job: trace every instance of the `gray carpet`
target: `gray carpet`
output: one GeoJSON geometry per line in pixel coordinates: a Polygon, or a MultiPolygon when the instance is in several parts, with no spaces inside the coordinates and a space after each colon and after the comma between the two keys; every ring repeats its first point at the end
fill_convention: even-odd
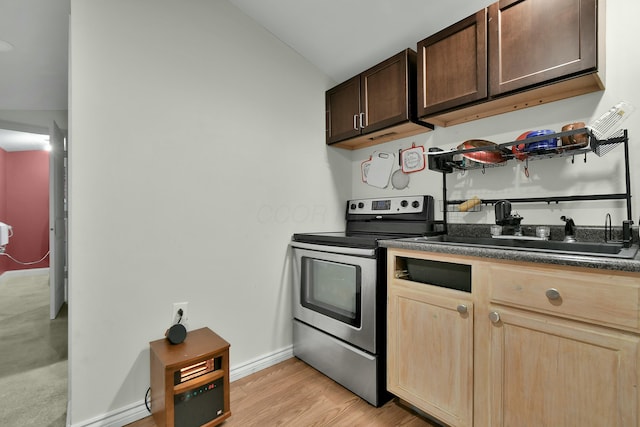
{"type": "Polygon", "coordinates": [[[57,427],[66,425],[67,393],[67,312],[65,304],[56,320],[49,320],[49,292],[48,275],[40,271],[32,275],[8,276],[0,275],[0,426],[14,427],[44,426],[57,427]]]}

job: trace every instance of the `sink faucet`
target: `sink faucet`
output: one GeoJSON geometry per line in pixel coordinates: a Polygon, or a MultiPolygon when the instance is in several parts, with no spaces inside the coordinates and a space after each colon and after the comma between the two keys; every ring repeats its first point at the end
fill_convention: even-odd
{"type": "Polygon", "coordinates": [[[564,241],[567,242],[576,242],[575,233],[576,229],[575,224],[572,218],[563,215],[560,219],[564,221],[565,221],[565,234],[564,241]]]}
{"type": "Polygon", "coordinates": [[[632,243],[632,236],[631,227],[634,221],[630,220],[624,220],[623,223],[623,246],[626,248],[630,247],[632,243]]]}
{"type": "Polygon", "coordinates": [[[521,225],[522,217],[516,213],[514,214],[511,213],[511,203],[507,200],[502,200],[495,203],[495,210],[496,224],[499,225],[506,226],[504,225],[514,226],[514,234],[517,236],[522,236],[521,225]]]}

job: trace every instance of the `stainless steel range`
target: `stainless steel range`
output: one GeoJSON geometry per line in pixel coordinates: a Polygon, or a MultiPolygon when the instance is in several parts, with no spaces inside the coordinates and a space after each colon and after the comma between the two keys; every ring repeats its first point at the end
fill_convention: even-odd
{"type": "Polygon", "coordinates": [[[385,385],[386,369],[386,250],[378,245],[378,240],[421,236],[435,234],[433,216],[433,197],[421,195],[375,199],[360,199],[347,202],[346,219],[346,232],[294,234],[291,245],[293,253],[293,345],[294,355],[341,384],[375,406],[383,405],[389,398],[385,385]]]}

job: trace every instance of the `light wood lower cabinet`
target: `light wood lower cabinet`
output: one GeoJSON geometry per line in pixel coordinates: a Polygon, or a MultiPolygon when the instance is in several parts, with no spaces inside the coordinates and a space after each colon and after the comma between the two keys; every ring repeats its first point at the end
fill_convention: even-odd
{"type": "Polygon", "coordinates": [[[490,343],[490,427],[513,426],[578,426],[582,427],[619,426],[637,426],[638,347],[640,341],[638,337],[585,324],[527,312],[494,306],[490,314],[493,322],[490,343]]]}
{"type": "Polygon", "coordinates": [[[597,426],[640,427],[640,274],[431,253],[398,249],[388,249],[388,390],[404,400],[449,426],[503,427],[578,426],[582,427],[597,426]],[[406,260],[412,257],[471,266],[472,292],[461,292],[412,281],[405,270],[406,260]],[[457,310],[460,305],[467,307],[464,316],[457,310]]]}
{"type": "Polygon", "coordinates": [[[388,288],[388,367],[387,382],[389,391],[451,426],[470,426],[472,421],[473,369],[473,304],[465,293],[402,280],[393,280],[388,288]]]}

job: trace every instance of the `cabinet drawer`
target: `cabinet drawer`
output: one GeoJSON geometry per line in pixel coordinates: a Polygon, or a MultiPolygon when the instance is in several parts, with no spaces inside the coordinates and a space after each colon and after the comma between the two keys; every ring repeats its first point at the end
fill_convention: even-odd
{"type": "Polygon", "coordinates": [[[554,314],[559,316],[636,331],[640,330],[639,304],[640,300],[640,277],[633,277],[607,272],[587,272],[572,270],[553,269],[507,265],[491,265],[490,270],[490,297],[492,302],[518,307],[530,310],[554,314]]]}

